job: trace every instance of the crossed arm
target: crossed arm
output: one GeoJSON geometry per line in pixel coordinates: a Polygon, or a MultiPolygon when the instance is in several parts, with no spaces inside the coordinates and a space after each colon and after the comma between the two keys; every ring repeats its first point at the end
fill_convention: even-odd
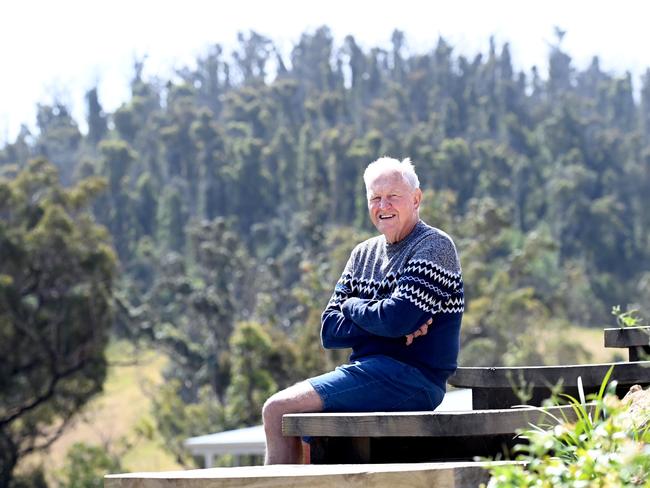
{"type": "Polygon", "coordinates": [[[405,337],[406,345],[410,345],[415,338],[426,335],[429,326],[432,322],[432,317],[405,298],[394,297],[378,300],[349,297],[339,305],[331,305],[322,313],[322,322],[321,337],[324,348],[340,348],[353,347],[365,338],[372,336],[378,336],[392,338],[405,337]]]}

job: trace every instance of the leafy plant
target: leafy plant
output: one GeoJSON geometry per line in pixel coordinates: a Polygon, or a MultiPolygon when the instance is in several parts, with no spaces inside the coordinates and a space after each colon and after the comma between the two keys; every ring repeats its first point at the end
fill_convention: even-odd
{"type": "Polygon", "coordinates": [[[70,449],[67,454],[65,467],[63,468],[64,479],[60,480],[60,485],[65,488],[101,488],[103,485],[103,476],[110,473],[120,472],[122,467],[118,457],[109,453],[105,446],[96,446],[83,443],[75,443],[70,449]]]}
{"type": "Polygon", "coordinates": [[[636,309],[629,310],[625,312],[622,311],[620,305],[615,305],[617,306],[612,307],[612,313],[616,318],[617,325],[621,328],[630,327],[643,326],[643,319],[639,315],[639,311],[636,309]]]}
{"type": "Polygon", "coordinates": [[[628,413],[628,405],[613,394],[616,382],[609,383],[612,371],[611,367],[602,383],[598,393],[585,398],[579,381],[580,399],[564,394],[560,395],[568,400],[576,415],[576,422],[568,422],[566,418],[556,418],[557,425],[535,426],[520,434],[529,444],[517,446],[517,460],[524,463],[519,465],[503,465],[492,467],[488,488],[517,487],[616,487],[649,486],[650,470],[650,430],[647,424],[637,425],[635,418],[628,413]]]}

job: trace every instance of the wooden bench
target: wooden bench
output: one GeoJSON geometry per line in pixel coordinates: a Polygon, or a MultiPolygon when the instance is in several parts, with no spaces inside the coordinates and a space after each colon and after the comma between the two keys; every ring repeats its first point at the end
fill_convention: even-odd
{"type": "Polygon", "coordinates": [[[578,398],[578,376],[581,379],[585,394],[597,393],[610,367],[615,366],[610,380],[618,380],[617,394],[624,395],[633,384],[644,386],[650,385],[650,361],[640,361],[638,362],[628,362],[582,365],[501,367],[460,367],[453,376],[449,378],[448,383],[459,388],[470,388],[472,392],[472,404],[474,409],[495,409],[524,404],[541,405],[544,400],[550,397],[555,387],[562,385],[561,392],[578,398]]]}
{"type": "Polygon", "coordinates": [[[285,465],[223,468],[153,473],[138,473],[109,475],[104,478],[104,488],[240,488],[244,487],[259,488],[358,488],[363,487],[420,488],[475,488],[489,480],[488,466],[504,463],[469,462],[467,463],[443,463],[360,465],[334,465],[324,466],[302,465],[285,465]]]}
{"type": "MultiPolygon", "coordinates": [[[[283,419],[283,434],[289,436],[311,437],[311,462],[317,464],[358,463],[422,462],[472,459],[477,456],[492,457],[511,454],[513,445],[522,441],[516,438],[516,432],[535,425],[554,424],[553,418],[575,419],[575,413],[570,406],[558,406],[545,409],[521,408],[523,404],[539,406],[554,393],[564,393],[579,399],[578,385],[580,380],[585,395],[598,392],[608,372],[612,368],[611,380],[617,380],[616,393],[621,397],[635,384],[645,386],[650,385],[650,361],[627,362],[581,365],[501,367],[460,367],[448,381],[451,386],[472,390],[472,411],[369,413],[321,413],[285,415],[283,419]]],[[[620,330],[616,329],[618,347],[648,347],[648,336],[639,332],[627,332],[633,339],[622,340],[620,330]]]]}
{"type": "Polygon", "coordinates": [[[646,326],[640,327],[614,328],[608,328],[604,329],[604,346],[607,348],[628,348],[629,361],[638,361],[650,358],[650,327],[646,326]]]}
{"type": "Polygon", "coordinates": [[[522,442],[515,437],[518,430],[529,428],[533,425],[557,425],[555,418],[565,418],[570,421],[575,420],[575,412],[570,406],[545,408],[526,408],[460,411],[456,412],[410,412],[330,413],[287,414],[283,418],[283,434],[287,436],[311,436],[311,463],[316,464],[417,462],[471,460],[478,456],[490,456],[509,455],[514,444],[522,442]]]}

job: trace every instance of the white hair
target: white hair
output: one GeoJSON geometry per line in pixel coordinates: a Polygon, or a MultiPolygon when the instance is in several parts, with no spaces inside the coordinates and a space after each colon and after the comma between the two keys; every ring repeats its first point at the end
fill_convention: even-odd
{"type": "Polygon", "coordinates": [[[410,158],[406,158],[401,161],[394,158],[386,157],[382,157],[368,164],[365,170],[363,177],[367,191],[371,183],[380,175],[389,172],[398,172],[414,191],[420,187],[419,179],[410,158]]]}

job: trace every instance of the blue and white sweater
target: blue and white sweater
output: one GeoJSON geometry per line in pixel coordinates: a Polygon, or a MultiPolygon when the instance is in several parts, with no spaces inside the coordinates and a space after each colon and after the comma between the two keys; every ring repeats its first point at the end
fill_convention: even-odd
{"type": "Polygon", "coordinates": [[[397,243],[388,244],[383,235],[372,238],[356,246],[351,255],[326,309],[322,315],[321,341],[325,348],[352,348],[351,361],[378,354],[385,355],[418,368],[432,381],[444,389],[447,377],[457,368],[462,314],[464,310],[464,295],[460,264],[454,243],[446,233],[419,221],[409,235],[397,243]],[[434,318],[426,335],[415,339],[411,345],[406,346],[405,337],[423,325],[429,318],[434,318]]]}

